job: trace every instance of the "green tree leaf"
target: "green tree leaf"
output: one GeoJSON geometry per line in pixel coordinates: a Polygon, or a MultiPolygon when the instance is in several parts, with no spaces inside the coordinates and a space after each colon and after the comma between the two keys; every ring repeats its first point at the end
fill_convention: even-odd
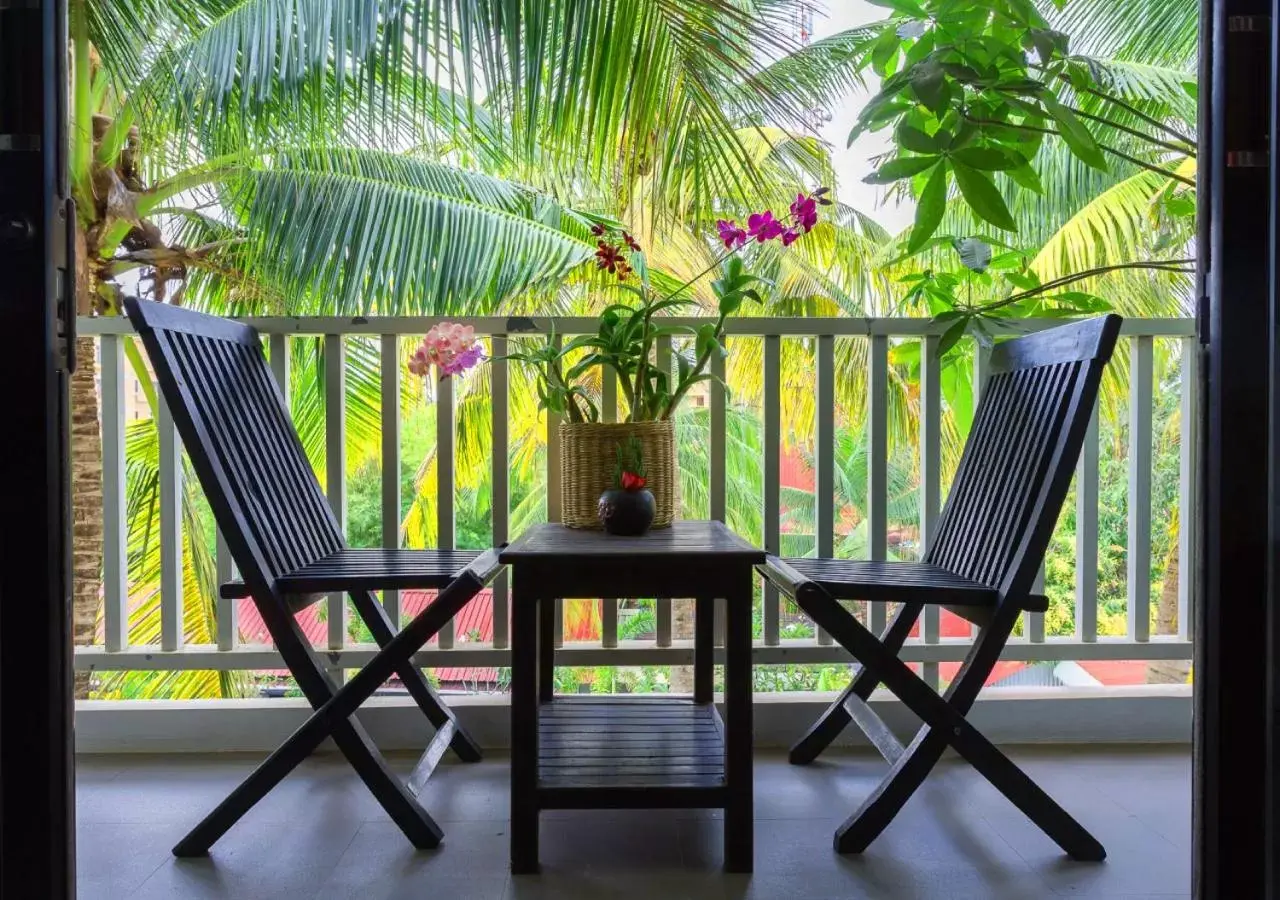
{"type": "Polygon", "coordinates": [[[935,168],[918,199],[914,223],[908,242],[908,252],[914,253],[920,250],[938,229],[945,211],[947,196],[947,164],[943,162],[935,168]]]}
{"type": "Polygon", "coordinates": [[[936,156],[921,156],[919,157],[906,157],[893,160],[887,163],[878,170],[862,180],[866,183],[871,184],[887,184],[916,175],[936,165],[940,158],[936,156]]]}
{"type": "Polygon", "coordinates": [[[1045,109],[1058,124],[1061,137],[1074,154],[1086,164],[1101,171],[1108,171],[1107,161],[1094,136],[1073,112],[1053,98],[1046,96],[1041,99],[1045,109]]]}
{"type": "Polygon", "coordinates": [[[969,167],[985,171],[1006,171],[1015,169],[1026,165],[1026,160],[1020,155],[1008,149],[997,147],[966,147],[952,152],[950,156],[955,160],[969,167]]]}
{"type": "Polygon", "coordinates": [[[952,165],[959,188],[964,199],[978,216],[996,226],[1007,231],[1017,231],[1017,226],[1001,194],[989,176],[975,169],[953,160],[952,165]]]}
{"type": "Polygon", "coordinates": [[[940,149],[938,140],[918,128],[905,124],[900,124],[895,132],[896,143],[903,148],[916,153],[927,154],[937,154],[940,149]]]}
{"type": "Polygon", "coordinates": [[[1039,194],[1044,195],[1044,187],[1036,170],[1031,165],[1028,164],[1009,170],[1006,173],[1010,179],[1020,186],[1039,194]]]}

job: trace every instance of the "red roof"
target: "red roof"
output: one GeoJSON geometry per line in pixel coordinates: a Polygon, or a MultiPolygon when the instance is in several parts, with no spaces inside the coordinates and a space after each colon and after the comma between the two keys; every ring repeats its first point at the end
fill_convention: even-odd
{"type": "MultiPolygon", "coordinates": [[[[490,642],[493,635],[492,619],[493,601],[491,589],[484,589],[463,608],[454,619],[454,647],[470,642],[490,642]]],[[[244,599],[239,602],[239,621],[242,640],[250,643],[271,644],[271,639],[252,599],[244,599]]],[[[323,648],[327,642],[327,620],[321,617],[322,603],[316,603],[298,612],[295,617],[300,628],[314,647],[323,648]]],[[[497,670],[493,668],[472,668],[450,667],[436,670],[437,678],[443,683],[477,682],[492,683],[497,681],[497,670]]],[[[400,598],[402,618],[409,619],[417,615],[435,599],[437,591],[401,591],[400,598]]],[[[439,643],[435,637],[428,644],[439,643]]],[[[279,674],[288,674],[283,669],[279,674]]]]}

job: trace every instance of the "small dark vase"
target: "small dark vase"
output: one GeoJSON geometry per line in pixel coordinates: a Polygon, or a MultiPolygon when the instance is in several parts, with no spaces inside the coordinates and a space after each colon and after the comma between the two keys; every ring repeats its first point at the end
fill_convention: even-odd
{"type": "Polygon", "coordinates": [[[630,491],[618,488],[605,491],[600,497],[598,509],[599,518],[605,531],[610,534],[620,536],[638,536],[644,534],[651,526],[655,516],[656,506],[653,494],[647,489],[630,491]]]}

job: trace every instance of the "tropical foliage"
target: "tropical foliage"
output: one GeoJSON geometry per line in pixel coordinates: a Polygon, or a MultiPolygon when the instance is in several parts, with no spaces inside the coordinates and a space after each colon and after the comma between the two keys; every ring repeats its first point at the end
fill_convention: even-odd
{"type": "MultiPolygon", "coordinates": [[[[1005,328],[993,320],[1116,309],[1128,315],[1177,315],[1185,310],[1194,204],[1195,17],[1175,3],[1072,0],[1061,9],[1029,0],[885,0],[887,19],[804,46],[786,37],[801,0],[337,0],[305,5],[286,0],[70,0],[74,81],[70,171],[82,228],[81,311],[116,314],[122,290],[223,313],[361,315],[597,314],[627,298],[625,287],[591,264],[600,231],[628,222],[655,285],[688,285],[689,302],[712,317],[725,305],[711,275],[721,252],[716,223],[791,204],[797,186],[833,185],[834,207],[796,247],[762,246],[752,264],[754,302],[737,315],[918,315],[953,319],[946,342],[944,448],[951,466],[971,418],[970,363],[976,343],[1005,328]],[[888,199],[915,202],[914,226],[895,236],[843,199],[827,147],[809,127],[808,110],[839,105],[864,78],[880,86],[857,128],[892,132],[896,151],[872,165],[888,199]]],[[[365,489],[378,484],[381,364],[377,344],[357,337],[344,342],[348,474],[325,471],[323,381],[331,342],[302,337],[289,342],[290,401],[305,449],[324,479],[351,475],[350,528],[354,543],[380,539],[378,506],[365,489]]],[[[727,448],[729,522],[746,534],[760,534],[761,342],[729,338],[727,448]]],[[[158,628],[157,433],[145,419],[130,427],[128,489],[133,642],[154,641],[158,628]]],[[[866,343],[837,342],[842,553],[864,549],[866,343]]],[[[489,383],[482,370],[456,377],[459,543],[484,542],[490,493],[489,383]]],[[[405,378],[400,396],[406,427],[402,540],[411,547],[436,541],[433,387],[405,378]]],[[[510,409],[512,531],[544,515],[545,426],[533,377],[512,366],[510,409]]],[[[891,514],[910,531],[915,514],[918,341],[895,345],[890,374],[891,514]]],[[[184,480],[186,640],[206,644],[216,632],[213,528],[193,477],[184,480]]],[[[813,435],[812,346],[788,340],[783,348],[786,443],[804,456],[813,435]]],[[[686,510],[705,515],[707,409],[688,403],[676,414],[686,510]]],[[[107,694],[191,696],[244,690],[231,677],[199,674],[111,677],[98,687],[107,694]]],[[[784,499],[797,535],[813,499],[795,491],[784,499]]],[[[676,359],[700,359],[699,335],[672,335],[676,359]]],[[[599,402],[599,380],[583,380],[584,402],[599,402]]],[[[1113,423],[1122,403],[1112,388],[1104,411],[1113,423]]],[[[149,382],[139,353],[126,341],[135,371],[149,382]]]]}

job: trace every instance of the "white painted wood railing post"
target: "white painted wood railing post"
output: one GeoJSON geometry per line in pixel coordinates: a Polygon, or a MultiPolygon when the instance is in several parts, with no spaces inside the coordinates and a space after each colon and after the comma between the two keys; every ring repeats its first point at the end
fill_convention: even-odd
{"type": "MultiPolygon", "coordinates": [[[[455,459],[455,431],[454,382],[451,377],[437,377],[436,382],[436,463],[437,485],[436,507],[437,527],[437,547],[441,549],[454,549],[456,524],[454,463],[455,459]]],[[[454,646],[455,626],[452,618],[439,630],[437,638],[438,647],[442,650],[450,650],[454,646]]]]}
{"type": "Polygon", "coordinates": [[[133,339],[105,334],[100,340],[100,351],[102,454],[103,546],[104,645],[108,651],[117,652],[129,645],[128,608],[128,583],[125,437],[126,433],[124,386],[125,362],[122,341],[133,339]]]}
{"type": "MultiPolygon", "coordinates": [[[[781,375],[781,337],[768,334],[764,339],[763,360],[763,547],[767,553],[780,554],[781,375]]],[[[766,646],[777,646],[780,642],[780,609],[779,594],[771,583],[766,583],[763,592],[763,637],[766,646]]]]}
{"type": "Polygon", "coordinates": [[[1177,634],[1180,639],[1190,641],[1194,635],[1194,613],[1195,575],[1197,568],[1197,549],[1195,529],[1195,508],[1198,470],[1197,437],[1199,372],[1198,368],[1199,348],[1197,338],[1185,338],[1180,341],[1180,374],[1181,378],[1179,480],[1179,524],[1178,623],[1177,634]]]}
{"type": "MultiPolygon", "coordinates": [[[[942,361],[939,355],[939,336],[929,335],[922,339],[920,357],[920,424],[921,468],[920,499],[920,552],[922,556],[933,540],[941,504],[940,474],[941,470],[941,371],[942,361]]],[[[937,644],[940,636],[940,622],[939,607],[929,604],[924,610],[922,633],[926,644],[937,644]]],[[[922,665],[922,678],[936,689],[939,682],[939,671],[936,663],[926,662],[922,665]]]]}
{"type": "MultiPolygon", "coordinates": [[[[877,333],[870,338],[867,398],[867,471],[868,475],[866,524],[869,559],[880,561],[887,560],[888,389],[888,336],[877,333]]],[[[888,623],[886,603],[877,601],[869,604],[868,617],[871,631],[881,634],[888,623]]]]}
{"type": "Polygon", "coordinates": [[[1128,588],[1128,633],[1131,640],[1145,643],[1150,635],[1151,565],[1151,470],[1153,402],[1153,341],[1151,337],[1142,336],[1131,339],[1130,366],[1128,492],[1127,582],[1128,588]]]}
{"type": "MultiPolygon", "coordinates": [[[[397,335],[380,335],[381,410],[381,543],[384,548],[398,549],[400,545],[401,502],[401,413],[400,404],[401,382],[399,340],[397,335]]],[[[394,629],[399,630],[401,623],[400,591],[393,589],[382,590],[382,604],[394,629]]]]}
{"type": "MultiPolygon", "coordinates": [[[[655,598],[655,621],[657,644],[662,647],[670,647],[672,639],[672,598],[655,598]]],[[[673,354],[672,341],[670,335],[662,335],[655,341],[654,364],[659,371],[665,372],[670,380],[673,364],[673,354]]]]}
{"type": "Polygon", "coordinates": [[[1097,642],[1098,586],[1099,461],[1099,409],[1095,403],[1089,423],[1076,473],[1076,511],[1075,632],[1076,640],[1086,643],[1097,642]]]}
{"type": "MultiPolygon", "coordinates": [[[[601,421],[605,423],[616,423],[618,418],[618,380],[615,371],[611,367],[601,366],[601,421]]],[[[601,598],[601,634],[602,646],[606,648],[616,648],[618,644],[619,604],[618,599],[605,599],[601,598]]]]}
{"type": "MultiPolygon", "coordinates": [[[[345,344],[342,334],[331,333],[324,336],[325,449],[326,495],[340,526],[345,535],[347,517],[345,418],[346,405],[345,344]]],[[[334,651],[342,650],[346,643],[346,597],[344,592],[329,593],[327,604],[327,647],[334,651]]],[[[329,675],[340,682],[344,673],[340,667],[332,667],[329,675]]]]}
{"type": "MultiPolygon", "coordinates": [[[[830,558],[834,557],[835,506],[834,456],[835,452],[835,366],[834,337],[823,334],[815,339],[816,396],[815,401],[815,506],[814,525],[816,533],[816,553],[819,558],[830,558]]],[[[816,628],[816,638],[819,645],[828,646],[832,644],[832,638],[824,629],[816,628]]]]}
{"type": "MultiPolygon", "coordinates": [[[[219,594],[216,607],[217,641],[218,650],[231,651],[235,649],[239,641],[239,624],[238,609],[239,599],[225,598],[219,594]]],[[[236,580],[235,568],[229,548],[222,532],[216,531],[215,567],[218,586],[236,580]]]]}
{"type": "MultiPolygon", "coordinates": [[[[492,510],[492,539],[495,547],[509,540],[510,500],[509,441],[509,364],[504,358],[508,351],[508,340],[506,334],[492,336],[490,369],[492,450],[491,484],[492,510]]],[[[493,610],[493,645],[495,649],[506,649],[509,641],[509,591],[508,574],[505,569],[492,582],[493,610]]]]}
{"type": "MultiPolygon", "coordinates": [[[[546,505],[548,522],[557,523],[562,521],[561,470],[561,445],[559,429],[563,416],[547,410],[547,432],[546,436],[547,448],[547,494],[546,505]]],[[[558,598],[555,602],[555,647],[560,648],[563,642],[563,601],[558,598]]],[[[563,345],[562,333],[557,332],[554,338],[550,339],[553,347],[558,351],[563,345]]]]}
{"type": "MultiPolygon", "coordinates": [[[[709,370],[715,377],[710,384],[709,395],[709,454],[708,467],[710,480],[709,489],[709,514],[711,519],[727,523],[726,504],[726,460],[727,398],[723,383],[726,376],[725,357],[713,352],[709,370]]],[[[717,646],[724,646],[724,629],[726,613],[726,602],[724,598],[716,598],[714,606],[714,641],[717,646]]]]}
{"type": "Polygon", "coordinates": [[[159,442],[159,516],[161,563],[161,649],[165,651],[177,651],[184,645],[184,607],[182,494],[182,448],[169,408],[157,386],[156,392],[159,408],[157,423],[159,442]]]}

